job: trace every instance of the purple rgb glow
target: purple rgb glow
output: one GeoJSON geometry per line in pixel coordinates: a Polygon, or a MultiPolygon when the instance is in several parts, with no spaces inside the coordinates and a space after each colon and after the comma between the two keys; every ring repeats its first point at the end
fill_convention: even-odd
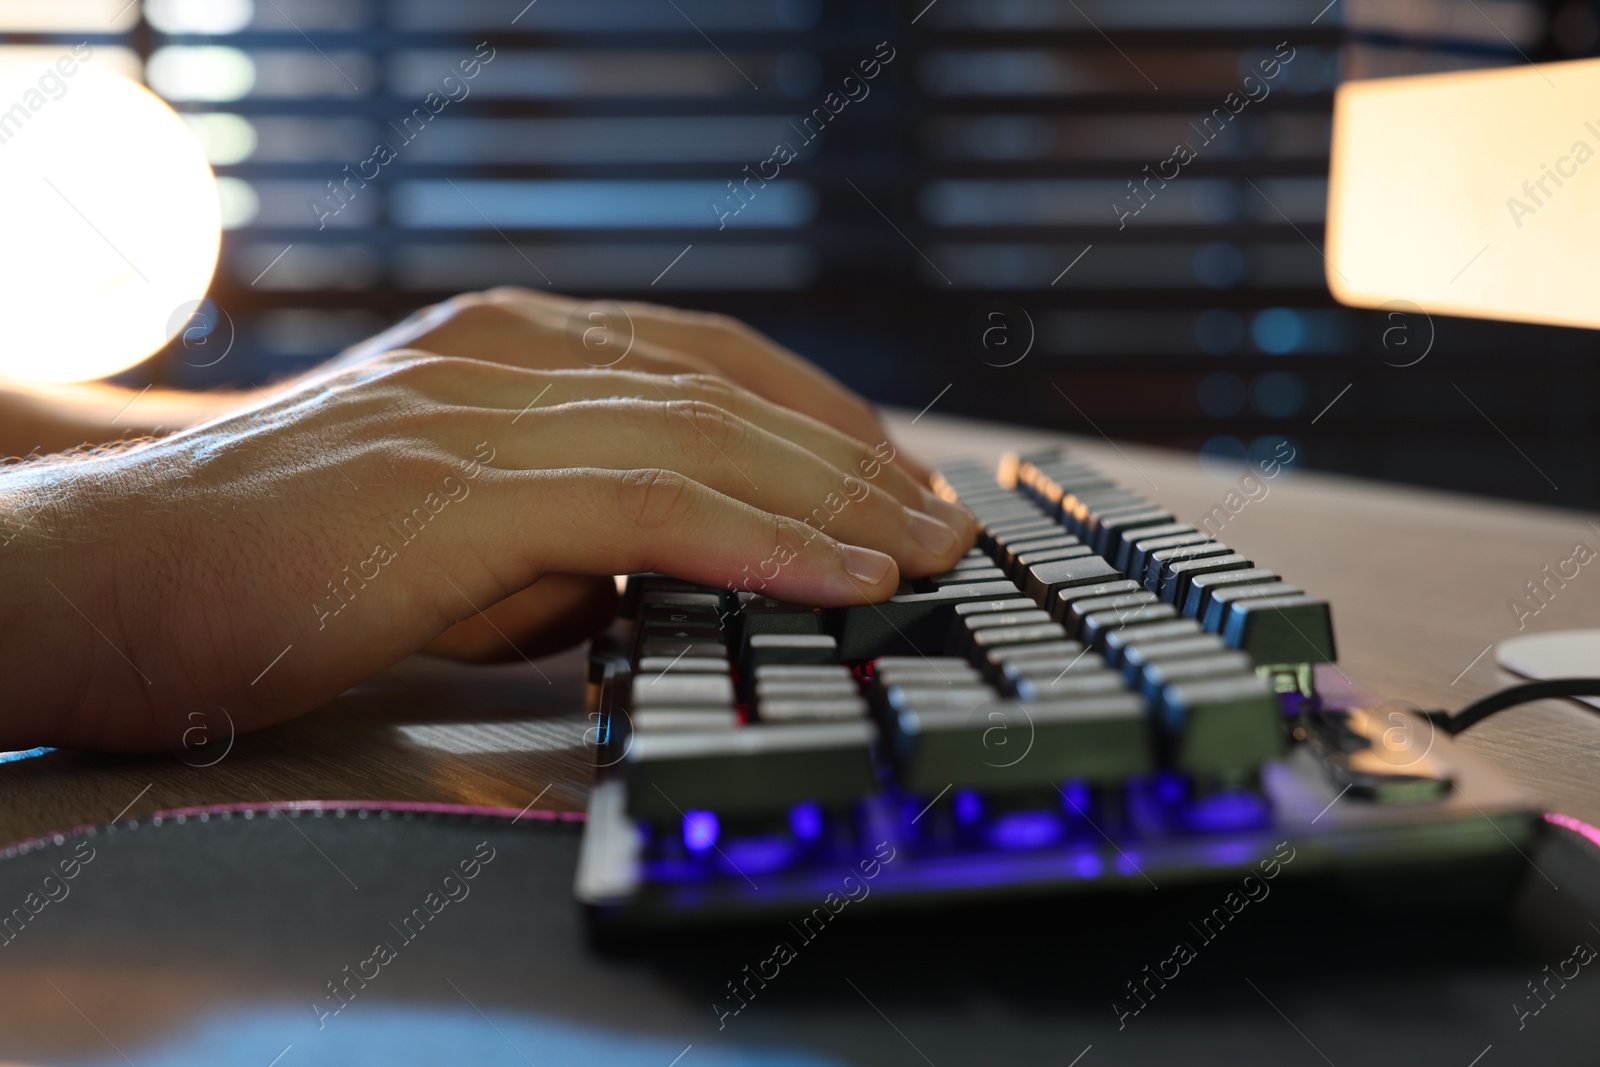
{"type": "Polygon", "coordinates": [[[795,859],[796,848],[793,842],[780,835],[730,839],[721,851],[729,872],[742,875],[771,873],[785,868],[795,859]]]}
{"type": "Polygon", "coordinates": [[[1204,831],[1227,831],[1245,829],[1265,825],[1270,822],[1270,806],[1265,797],[1254,792],[1231,791],[1210,796],[1191,805],[1186,820],[1193,829],[1204,831]]]}
{"type": "Polygon", "coordinates": [[[1188,783],[1182,776],[1171,772],[1160,772],[1155,779],[1155,795],[1162,804],[1175,804],[1181,802],[1188,793],[1188,783]]]}
{"type": "Polygon", "coordinates": [[[1104,864],[1100,857],[1092,852],[1085,852],[1078,855],[1073,861],[1073,867],[1076,874],[1085,879],[1091,879],[1099,877],[1103,870],[1104,864]]]}
{"type": "Polygon", "coordinates": [[[684,844],[691,854],[700,855],[715,847],[719,834],[719,821],[714,812],[691,810],[684,814],[682,828],[684,844]]]}
{"type": "Polygon", "coordinates": [[[1063,783],[1060,788],[1063,811],[1074,817],[1087,816],[1089,811],[1091,799],[1091,791],[1087,782],[1080,780],[1070,780],[1063,783]]]}
{"type": "Polygon", "coordinates": [[[1021,850],[1042,848],[1055,843],[1063,833],[1060,819],[1054,811],[1044,810],[1011,812],[997,817],[990,828],[988,835],[990,843],[996,848],[1008,850],[1021,850]]]}
{"type": "Polygon", "coordinates": [[[977,822],[982,816],[982,800],[978,793],[972,790],[958,790],[953,795],[954,816],[957,822],[964,825],[970,825],[977,822]]]}
{"type": "Polygon", "coordinates": [[[821,837],[823,829],[823,814],[820,805],[813,801],[805,801],[791,807],[789,815],[790,828],[795,838],[807,842],[814,841],[821,837]]]}

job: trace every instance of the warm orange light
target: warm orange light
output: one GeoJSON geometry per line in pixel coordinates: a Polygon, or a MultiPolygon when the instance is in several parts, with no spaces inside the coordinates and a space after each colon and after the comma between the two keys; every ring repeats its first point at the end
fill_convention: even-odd
{"type": "Polygon", "coordinates": [[[1336,93],[1326,244],[1328,284],[1337,300],[1357,307],[1379,307],[1394,300],[1408,301],[1432,313],[1600,328],[1595,251],[1600,247],[1600,59],[1479,71],[1345,83],[1336,93]]]}

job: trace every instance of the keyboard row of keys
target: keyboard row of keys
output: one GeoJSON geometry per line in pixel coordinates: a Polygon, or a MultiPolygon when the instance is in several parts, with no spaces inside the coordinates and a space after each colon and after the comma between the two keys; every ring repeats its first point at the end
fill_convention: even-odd
{"type": "Polygon", "coordinates": [[[1126,490],[1109,485],[1097,472],[1053,454],[1025,458],[1016,466],[1017,486],[1009,489],[965,466],[944,471],[937,482],[942,493],[968,507],[980,520],[983,546],[1031,598],[1074,631],[1086,624],[1091,645],[1116,629],[1179,617],[1194,619],[1207,631],[1222,636],[1229,647],[1246,651],[1258,665],[1272,666],[1333,661],[1334,649],[1328,606],[1188,524],[1126,490]],[[1119,597],[1076,608],[1083,584],[1097,585],[1096,595],[1119,597]]]}

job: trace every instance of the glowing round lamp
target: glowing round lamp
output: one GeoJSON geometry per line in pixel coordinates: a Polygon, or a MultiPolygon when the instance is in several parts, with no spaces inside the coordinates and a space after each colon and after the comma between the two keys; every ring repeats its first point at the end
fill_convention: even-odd
{"type": "Polygon", "coordinates": [[[205,294],[216,266],[220,241],[220,212],[215,181],[201,148],[182,120],[161,100],[131,80],[94,68],[94,57],[79,60],[68,49],[52,64],[0,63],[0,197],[4,237],[0,244],[0,377],[56,383],[97,379],[123,371],[154,354],[189,321],[188,313],[205,294]]]}

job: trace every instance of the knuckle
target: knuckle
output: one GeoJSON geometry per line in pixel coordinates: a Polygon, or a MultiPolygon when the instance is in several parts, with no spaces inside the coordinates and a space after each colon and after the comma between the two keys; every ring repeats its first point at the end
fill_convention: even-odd
{"type": "Polygon", "coordinates": [[[503,331],[515,329],[526,324],[526,318],[515,306],[506,302],[496,302],[484,296],[466,306],[454,316],[455,320],[476,330],[491,331],[503,331]]]}
{"type": "Polygon", "coordinates": [[[745,426],[744,421],[718,405],[701,399],[667,401],[667,418],[680,438],[690,447],[699,451],[711,450],[723,452],[738,448],[744,436],[745,426]]]}
{"type": "Polygon", "coordinates": [[[447,377],[462,374],[469,361],[411,349],[400,349],[384,353],[374,359],[378,372],[375,377],[389,384],[412,388],[447,377]]]}
{"type": "Polygon", "coordinates": [[[661,469],[642,469],[625,472],[621,477],[619,494],[623,514],[630,516],[637,526],[644,529],[658,529],[682,521],[692,503],[689,478],[675,472],[661,469]]]}
{"type": "Polygon", "coordinates": [[[679,373],[670,377],[672,383],[689,395],[721,404],[725,404],[737,397],[740,391],[731,381],[717,374],[706,372],[679,373]]]}

